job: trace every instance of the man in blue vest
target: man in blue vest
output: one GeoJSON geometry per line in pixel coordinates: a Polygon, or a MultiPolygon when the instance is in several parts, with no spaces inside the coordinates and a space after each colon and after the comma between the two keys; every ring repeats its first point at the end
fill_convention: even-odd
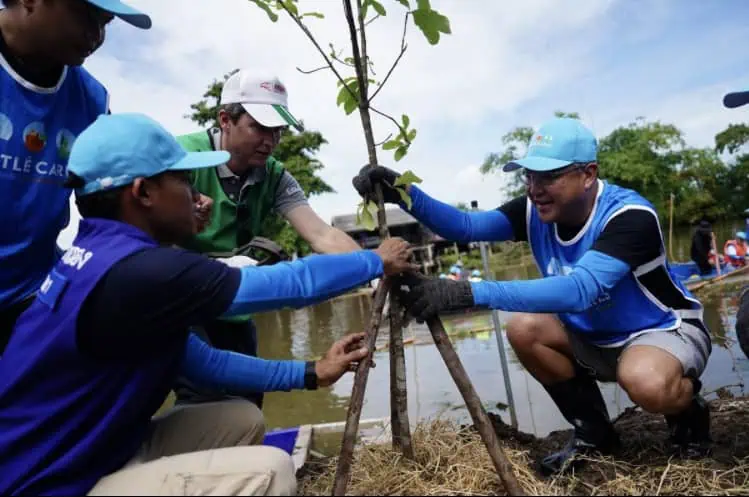
{"type": "Polygon", "coordinates": [[[196,193],[191,187],[188,170],[215,166],[228,160],[228,152],[187,153],[161,125],[140,114],[102,115],[76,139],[69,161],[70,186],[76,189],[78,207],[83,218],[76,241],[44,279],[36,299],[20,318],[0,364],[0,494],[95,495],[291,494],[296,488],[290,457],[275,448],[249,446],[263,437],[251,424],[258,407],[243,400],[177,408],[154,422],[150,420],[181,373],[198,384],[234,391],[276,391],[329,386],[367,356],[362,333],[338,342],[321,362],[268,361],[210,348],[187,328],[223,316],[310,305],[349,290],[378,277],[413,270],[408,244],[400,239],[387,240],[378,250],[312,257],[266,267],[234,268],[185,250],[172,248],[194,233],[196,193]]]}
{"type": "Polygon", "coordinates": [[[0,234],[0,356],[3,351],[17,318],[30,304],[42,281],[59,256],[56,245],[58,235],[68,222],[70,190],[63,187],[70,148],[77,135],[100,115],[108,111],[108,94],[105,88],[80,65],[103,44],[106,25],[116,16],[136,27],[146,29],[152,24],[149,17],[116,0],[4,0],[5,9],[0,10],[0,151],[0,195],[5,205],[0,234]]]}
{"type": "MultiPolygon", "coordinates": [[[[577,453],[595,450],[612,451],[619,442],[596,381],[618,382],[634,402],[649,412],[665,414],[671,430],[672,443],[685,455],[702,455],[709,443],[709,410],[698,394],[711,348],[710,334],[703,322],[703,307],[669,271],[657,214],[649,202],[636,193],[598,179],[597,143],[593,134],[576,119],[557,118],[545,124],[532,136],[526,158],[506,164],[504,171],[522,170],[528,193],[490,212],[464,212],[434,199],[413,185],[409,188],[413,203],[410,213],[443,238],[460,242],[516,240],[528,242],[543,279],[505,282],[484,281],[476,282],[421,278],[412,282],[408,308],[421,321],[444,311],[480,307],[516,312],[507,325],[508,338],[522,364],[542,384],[567,420],[576,428],[567,448],[542,460],[542,469],[550,474],[564,469],[577,453]]],[[[383,167],[364,168],[353,183],[362,196],[372,195],[373,185],[380,183],[389,202],[400,203],[399,194],[393,187],[398,174],[383,167]]]]}

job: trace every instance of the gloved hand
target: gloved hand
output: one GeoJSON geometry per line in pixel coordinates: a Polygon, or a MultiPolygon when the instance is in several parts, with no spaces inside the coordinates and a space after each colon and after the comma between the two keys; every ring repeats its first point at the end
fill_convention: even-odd
{"type": "Polygon", "coordinates": [[[409,313],[420,323],[437,316],[441,312],[467,309],[475,306],[471,284],[467,281],[456,281],[445,279],[428,278],[420,274],[410,274],[401,278],[400,284],[407,287],[408,291],[402,293],[402,300],[409,313]]]}
{"type": "Polygon", "coordinates": [[[372,166],[366,165],[360,170],[359,174],[352,179],[352,184],[357,191],[366,201],[375,200],[375,185],[380,183],[382,190],[385,203],[398,204],[401,200],[401,196],[393,185],[400,176],[400,174],[390,169],[383,166],[372,166]]]}

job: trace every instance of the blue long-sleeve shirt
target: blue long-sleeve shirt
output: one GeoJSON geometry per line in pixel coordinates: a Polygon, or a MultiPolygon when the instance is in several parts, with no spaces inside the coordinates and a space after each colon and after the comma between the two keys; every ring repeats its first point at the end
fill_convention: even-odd
{"type": "MultiPolygon", "coordinates": [[[[79,341],[82,348],[98,356],[135,357],[142,353],[150,353],[172,334],[180,334],[191,326],[205,323],[221,316],[241,315],[288,307],[300,307],[313,304],[343,293],[382,275],[383,265],[381,258],[371,250],[343,254],[310,256],[290,262],[260,267],[231,268],[219,262],[188,251],[161,247],[141,251],[115,265],[90,296],[79,323],[79,341]]],[[[194,335],[188,341],[182,368],[183,375],[194,383],[235,393],[281,391],[304,388],[304,363],[299,361],[267,361],[212,348],[194,335]]]]}
{"type": "MultiPolygon", "coordinates": [[[[658,256],[660,252],[660,232],[653,216],[642,211],[632,211],[620,215],[608,225],[592,248],[574,266],[572,271],[568,274],[527,281],[484,281],[471,283],[476,305],[500,310],[545,313],[580,313],[592,307],[606,292],[610,290],[635,267],[658,256]]],[[[465,243],[473,241],[527,241],[525,230],[527,202],[525,198],[512,200],[495,211],[467,212],[432,198],[413,184],[409,190],[413,201],[410,213],[434,232],[446,239],[465,243]]]]}

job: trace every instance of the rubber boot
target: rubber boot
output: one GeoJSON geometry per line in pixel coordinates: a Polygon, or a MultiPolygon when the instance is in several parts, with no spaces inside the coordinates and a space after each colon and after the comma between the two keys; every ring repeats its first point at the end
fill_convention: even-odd
{"type": "Polygon", "coordinates": [[[565,448],[544,458],[540,463],[541,474],[548,476],[579,468],[584,463],[574,456],[581,455],[611,453],[620,446],[619,438],[610,420],[607,409],[599,388],[594,378],[584,372],[580,371],[574,379],[544,387],[554,401],[564,417],[574,428],[574,434],[565,448]]]}
{"type": "Polygon", "coordinates": [[[665,416],[669,429],[669,442],[673,453],[683,458],[702,458],[710,455],[712,443],[710,435],[710,412],[706,401],[699,394],[703,384],[698,380],[692,378],[694,391],[693,399],[689,406],[681,414],[665,416]]]}

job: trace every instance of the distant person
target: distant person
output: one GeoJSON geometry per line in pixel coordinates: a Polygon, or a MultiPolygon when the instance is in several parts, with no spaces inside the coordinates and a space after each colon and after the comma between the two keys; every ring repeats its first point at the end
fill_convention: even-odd
{"type": "Polygon", "coordinates": [[[690,257],[697,265],[702,276],[709,275],[714,269],[711,259],[713,229],[709,221],[703,219],[696,228],[692,237],[690,252],[690,257]]]}
{"type": "MultiPolygon", "coordinates": [[[[710,416],[708,406],[700,395],[701,379],[712,349],[711,336],[703,318],[703,307],[670,270],[657,214],[652,204],[636,192],[600,180],[595,135],[577,119],[557,118],[542,125],[532,136],[526,157],[506,164],[504,171],[521,170],[527,192],[492,211],[464,212],[431,197],[414,185],[407,187],[413,201],[410,213],[436,234],[461,244],[476,241],[528,241],[543,278],[526,281],[455,281],[410,277],[411,291],[406,298],[408,310],[418,320],[473,307],[497,309],[515,313],[507,324],[507,336],[521,363],[542,384],[567,421],[576,429],[566,448],[540,461],[545,473],[556,473],[572,469],[580,462],[576,454],[614,451],[620,442],[596,381],[619,383],[633,402],[647,411],[665,415],[674,452],[683,456],[701,456],[710,450],[710,416]]],[[[388,202],[404,204],[393,186],[400,174],[382,166],[364,168],[352,182],[362,197],[370,196],[379,183],[388,202]]]]}
{"type": "Polygon", "coordinates": [[[726,261],[736,268],[743,267],[746,265],[746,257],[748,249],[747,242],[747,236],[745,232],[740,231],[736,233],[735,239],[727,240],[724,246],[724,254],[726,261]]]}
{"type": "MultiPolygon", "coordinates": [[[[201,193],[214,199],[215,205],[205,230],[183,245],[187,248],[201,253],[232,252],[248,244],[254,237],[265,236],[264,223],[269,216],[280,214],[316,253],[328,254],[352,252],[361,249],[360,245],[344,232],[329,225],[311,207],[300,184],[273,154],[280,141],[282,131],[290,127],[301,129],[301,125],[289,110],[287,88],[276,76],[242,69],[228,78],[223,87],[217,116],[218,126],[176,137],[187,151],[227,151],[230,155],[229,160],[215,168],[191,172],[192,185],[201,193]]],[[[257,329],[249,315],[218,319],[207,323],[199,330],[202,337],[217,348],[256,356],[258,351],[257,329]]],[[[177,388],[178,403],[211,402],[231,397],[227,393],[203,388],[180,381],[177,388]]],[[[261,406],[263,398],[261,392],[242,396],[261,406]]]]}

